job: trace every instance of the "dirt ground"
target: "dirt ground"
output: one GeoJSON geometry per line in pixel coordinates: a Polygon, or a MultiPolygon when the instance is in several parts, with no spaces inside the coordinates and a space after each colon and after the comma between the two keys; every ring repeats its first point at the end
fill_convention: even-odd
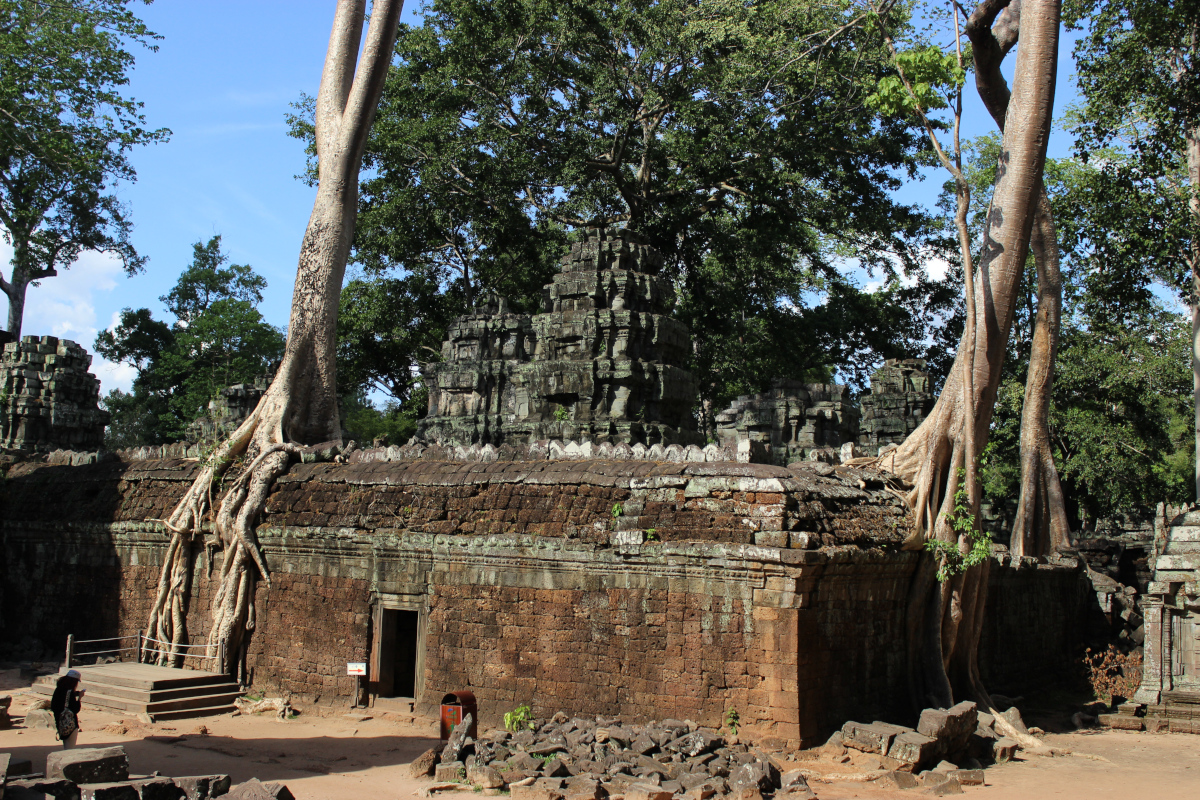
{"type": "MultiPolygon", "coordinates": [[[[225,716],[148,725],[125,718],[84,709],[79,746],[125,746],[133,773],[148,774],[155,770],[169,776],[229,773],[235,783],[253,777],[286,783],[299,800],[347,800],[370,797],[404,798],[419,795],[431,781],[408,778],[407,763],[437,742],[436,727],[420,727],[382,715],[360,722],[339,715],[323,717],[305,715],[286,721],[267,716],[225,716]],[[209,733],[195,733],[202,724],[209,733]]],[[[1156,800],[1200,799],[1200,736],[1106,731],[1093,733],[1051,734],[1045,740],[1054,747],[1069,750],[1077,755],[1016,761],[986,770],[987,786],[967,788],[964,796],[985,800],[1044,798],[1090,800],[1152,798],[1156,800]]],[[[59,747],[52,730],[0,729],[0,752],[11,752],[14,759],[31,759],[35,770],[43,769],[47,753],[59,747]]],[[[877,799],[914,796],[917,792],[886,791],[868,783],[811,784],[820,800],[877,799]]],[[[18,689],[14,693],[12,716],[22,715],[30,699],[18,689]]],[[[438,794],[448,800],[465,800],[472,792],[438,794]]]]}

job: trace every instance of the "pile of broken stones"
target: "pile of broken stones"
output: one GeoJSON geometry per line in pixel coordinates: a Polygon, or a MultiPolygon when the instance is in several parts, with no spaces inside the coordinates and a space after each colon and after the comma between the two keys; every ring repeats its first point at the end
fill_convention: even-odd
{"type": "Polygon", "coordinates": [[[474,739],[469,736],[472,721],[468,715],[455,729],[444,747],[427,751],[411,763],[412,777],[435,776],[425,793],[470,788],[495,796],[508,789],[513,800],[707,800],[711,798],[806,800],[815,796],[808,784],[830,778],[815,762],[819,759],[848,761],[847,748],[873,755],[875,769],[855,779],[877,781],[892,788],[923,788],[934,794],[957,794],[963,785],[983,784],[982,763],[1011,758],[1017,744],[996,734],[991,715],[978,713],[974,703],[961,703],[947,710],[926,709],[916,730],[879,722],[868,724],[849,722],[822,747],[787,758],[687,721],[669,719],[644,725],[623,724],[619,718],[570,718],[561,712],[549,720],[533,720],[525,731],[492,730],[474,739]]]}
{"type": "Polygon", "coordinates": [[[48,755],[44,774],[33,774],[30,761],[16,762],[6,753],[0,753],[0,798],[7,800],[150,800],[207,800],[218,796],[234,800],[295,800],[285,785],[251,779],[232,788],[229,775],[175,777],[129,775],[128,756],[122,746],[100,748],[82,748],[53,751],[48,755]]]}

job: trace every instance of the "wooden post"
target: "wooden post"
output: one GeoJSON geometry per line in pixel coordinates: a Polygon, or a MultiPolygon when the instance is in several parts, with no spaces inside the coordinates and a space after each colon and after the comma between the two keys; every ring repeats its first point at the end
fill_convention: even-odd
{"type": "Polygon", "coordinates": [[[225,674],[226,654],[226,641],[223,637],[218,643],[217,662],[213,671],[218,673],[225,674]]]}
{"type": "Polygon", "coordinates": [[[71,669],[74,651],[74,638],[73,634],[69,634],[67,638],[65,658],[65,665],[66,669],[71,669]]]}
{"type": "Polygon", "coordinates": [[[137,663],[142,663],[142,654],[143,642],[145,634],[145,630],[140,628],[137,632],[135,659],[137,663]]]}

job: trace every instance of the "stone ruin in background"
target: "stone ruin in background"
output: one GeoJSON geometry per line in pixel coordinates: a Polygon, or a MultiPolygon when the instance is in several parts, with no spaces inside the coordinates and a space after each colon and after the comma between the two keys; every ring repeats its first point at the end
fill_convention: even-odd
{"type": "Polygon", "coordinates": [[[930,390],[930,378],[924,359],[888,359],[883,366],[872,375],[870,392],[860,396],[860,415],[858,443],[865,450],[876,454],[880,447],[890,444],[900,444],[918,427],[932,409],[936,399],[930,390]]]}
{"type": "Polygon", "coordinates": [[[742,396],[715,417],[716,441],[705,446],[696,429],[697,383],[685,366],[693,345],[687,326],[669,316],[675,297],[670,283],[660,275],[662,255],[630,230],[585,231],[581,240],[572,244],[553,283],[545,286],[541,312],[531,316],[512,312],[503,298],[495,298],[449,325],[441,361],[425,369],[430,404],[414,441],[395,452],[420,458],[428,451],[450,458],[495,458],[502,446],[507,457],[529,450],[532,457],[597,457],[599,446],[626,447],[614,457],[684,460],[731,460],[781,464],[802,460],[840,461],[857,451],[875,455],[881,445],[901,442],[924,418],[934,403],[924,360],[889,360],[872,378],[872,393],[863,395],[862,427],[847,386],[777,379],[766,393],[742,396]]]}
{"type": "Polygon", "coordinates": [[[562,260],[561,271],[543,291],[542,312],[532,315],[511,313],[502,298],[452,322],[442,351],[443,361],[426,368],[429,412],[418,428],[418,440],[443,444],[517,445],[542,440],[573,440],[606,443],[702,445],[692,412],[697,396],[696,378],[685,368],[692,342],[687,326],[669,316],[675,297],[669,281],[660,274],[662,255],[629,230],[586,231],[562,260]]]}
{"type": "Polygon", "coordinates": [[[767,393],[741,396],[715,418],[717,438],[724,447],[750,455],[746,460],[784,465],[799,460],[839,460],[841,446],[856,440],[858,414],[852,405],[848,387],[835,384],[813,384],[777,379],[767,393]]]}
{"type": "Polygon", "coordinates": [[[210,401],[205,412],[190,424],[187,430],[187,442],[208,444],[219,441],[237,429],[254,410],[269,386],[273,375],[267,374],[256,378],[253,384],[234,384],[220,391],[219,396],[210,401]]]}
{"type": "Polygon", "coordinates": [[[57,450],[94,451],[102,447],[109,413],[98,408],[100,380],[88,372],[92,357],[76,342],[49,336],[25,336],[18,343],[6,332],[0,332],[3,352],[0,358],[0,448],[41,453],[57,450]]]}
{"type": "MultiPolygon", "coordinates": [[[[457,460],[605,458],[674,461],[735,461],[780,464],[803,460],[837,461],[902,441],[926,417],[934,402],[923,360],[890,360],[871,377],[872,391],[861,396],[861,420],[846,386],[776,379],[768,392],[740,397],[715,417],[715,440],[705,443],[696,429],[697,381],[685,367],[693,345],[687,326],[670,316],[675,296],[670,282],[661,275],[662,255],[631,230],[609,229],[584,232],[571,246],[554,281],[544,288],[541,312],[530,315],[511,312],[503,298],[495,298],[449,325],[440,362],[425,368],[430,404],[413,442],[374,453],[375,460],[426,458],[457,460]]],[[[76,456],[101,449],[108,414],[98,408],[99,380],[87,372],[91,358],[79,344],[50,337],[25,337],[21,343],[9,342],[4,350],[4,413],[0,415],[0,447],[33,452],[75,451],[76,456]]],[[[235,430],[256,406],[271,380],[268,374],[252,383],[227,387],[188,429],[187,443],[129,450],[143,457],[198,456],[204,447],[235,430]]]]}

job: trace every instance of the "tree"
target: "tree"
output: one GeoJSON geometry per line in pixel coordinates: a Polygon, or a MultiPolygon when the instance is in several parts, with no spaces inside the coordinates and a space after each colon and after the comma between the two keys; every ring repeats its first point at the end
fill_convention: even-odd
{"type": "MultiPolygon", "coordinates": [[[[392,71],[368,149],[354,259],[363,267],[365,281],[391,280],[371,293],[395,304],[393,315],[416,323],[401,339],[437,348],[446,318],[465,312],[481,291],[504,293],[517,309],[534,311],[571,228],[621,224],[636,228],[664,253],[680,299],[675,313],[698,333],[694,363],[709,409],[778,375],[824,379],[841,367],[860,383],[881,356],[921,355],[909,343],[923,340],[928,320],[948,305],[954,293],[920,275],[916,246],[926,242],[926,218],[890,197],[901,173],[916,166],[922,142],[895,121],[883,120],[863,102],[887,66],[887,52],[864,26],[868,10],[859,3],[650,1],[439,0],[430,6],[422,28],[402,28],[392,71]],[[873,297],[853,286],[837,269],[850,257],[881,273],[889,287],[873,297]],[[406,318],[415,305],[440,313],[406,318]],[[907,287],[898,278],[905,270],[919,280],[907,287]]],[[[394,362],[384,383],[409,386],[420,353],[410,347],[394,362]]],[[[303,104],[292,125],[297,136],[311,136],[303,104]]],[[[903,26],[907,18],[894,11],[887,24],[903,26]]],[[[351,303],[361,303],[364,287],[356,285],[351,303]]]]}
{"type": "Polygon", "coordinates": [[[68,268],[84,249],[116,254],[128,275],[141,271],[144,261],[129,242],[130,221],[112,186],[137,178],[127,155],[136,146],[166,141],[168,129],[146,130],[140,103],[121,94],[134,58],[125,48],[134,43],[153,51],[158,37],[127,9],[130,0],[0,0],[0,220],[6,241],[13,246],[10,277],[0,284],[9,301],[8,330],[19,337],[28,285],[56,275],[59,268],[68,268]]]}
{"type": "MultiPolygon", "coordinates": [[[[1030,243],[1036,267],[1037,299],[1036,321],[1031,317],[1032,333],[1020,432],[1020,484],[1017,509],[1010,538],[1010,549],[1015,556],[1046,556],[1066,546],[1070,540],[1070,527],[1066,515],[1061,484],[1049,438],[1048,419],[1061,317],[1062,291],[1058,241],[1053,212],[1044,184],[1037,189],[1030,243]]],[[[1022,0],[983,0],[968,19],[964,30],[972,42],[977,91],[1000,130],[1004,130],[1011,91],[1001,71],[1001,62],[1018,41],[1022,0]]]]}
{"type": "Polygon", "coordinates": [[[207,244],[194,244],[194,259],[168,294],[159,298],[177,318],[173,326],[154,319],[149,309],[123,310],[118,325],[97,335],[95,350],[111,361],[132,365],[138,372],[130,394],[114,390],[104,401],[113,418],[108,438],[111,447],[172,442],[185,437],[189,424],[205,411],[206,404],[229,384],[248,382],[266,374],[283,352],[283,333],[266,323],[256,308],[267,282],[247,265],[230,264],[220,249],[221,236],[213,236],[207,244]]]}
{"type": "Polygon", "coordinates": [[[978,266],[967,273],[976,302],[952,369],[932,412],[915,432],[880,464],[913,486],[907,499],[914,512],[914,525],[905,543],[908,548],[932,549],[938,558],[924,557],[910,593],[910,673],[914,680],[914,698],[925,706],[947,707],[956,693],[970,695],[990,708],[990,698],[979,679],[976,658],[986,597],[988,557],[969,567],[970,557],[987,544],[978,535],[977,493],[965,482],[967,457],[986,445],[1008,339],[1020,294],[1050,130],[1056,76],[1060,5],[1056,0],[1026,0],[1021,13],[1014,85],[1005,116],[1000,162],[978,266]],[[947,564],[960,566],[947,576],[947,564]]]}
{"type": "Polygon", "coordinates": [[[269,572],[256,543],[253,523],[263,507],[272,484],[305,445],[341,441],[337,396],[335,349],[338,302],[355,227],[360,162],[389,65],[402,7],[400,0],[374,0],[365,39],[366,0],[339,0],[316,102],[314,138],[318,162],[317,196],[301,245],[285,351],[272,383],[248,419],[216,448],[185,495],[164,524],[172,533],[148,627],[151,637],[173,645],[166,659],[176,661],[182,656],[173,648],[184,641],[186,604],[192,564],[192,545],[207,512],[213,484],[244,454],[244,467],[223,495],[213,523],[224,552],[218,586],[212,601],[212,624],[207,644],[210,657],[226,654],[216,668],[228,672],[237,659],[246,629],[254,624],[250,613],[256,574],[270,583],[269,572]]]}
{"type": "MultiPolygon", "coordinates": [[[[1200,456],[1200,194],[1200,38],[1200,4],[1186,0],[1165,3],[1152,0],[1073,0],[1067,4],[1067,23],[1087,28],[1075,47],[1079,89],[1084,98],[1076,150],[1084,160],[1094,151],[1117,142],[1129,156],[1127,167],[1142,180],[1154,176],[1167,176],[1183,165],[1186,177],[1184,192],[1190,199],[1191,228],[1187,235],[1176,240],[1179,261],[1191,274],[1189,301],[1192,308],[1192,356],[1195,447],[1200,456]]],[[[1196,459],[1193,496],[1200,501],[1200,458],[1196,459]]]]}
{"type": "MultiPolygon", "coordinates": [[[[1113,148],[1093,152],[1086,163],[1075,157],[1047,162],[1045,182],[1063,250],[1064,305],[1061,337],[1048,416],[1048,433],[1060,470],[1065,510],[1083,530],[1091,528],[1096,520],[1119,513],[1153,508],[1158,501],[1185,502],[1191,495],[1193,448],[1181,444],[1180,434],[1190,427],[1190,370],[1186,355],[1189,337],[1181,327],[1179,315],[1164,308],[1161,287],[1186,296],[1187,275],[1182,274],[1181,251],[1186,249],[1191,224],[1183,165],[1163,175],[1140,175],[1129,155],[1113,148]]],[[[1018,309],[984,467],[987,496],[997,502],[1018,496],[1022,394],[1032,349],[1034,308],[1018,309]]],[[[988,135],[975,142],[976,185],[993,182],[999,139],[988,135]]]]}

